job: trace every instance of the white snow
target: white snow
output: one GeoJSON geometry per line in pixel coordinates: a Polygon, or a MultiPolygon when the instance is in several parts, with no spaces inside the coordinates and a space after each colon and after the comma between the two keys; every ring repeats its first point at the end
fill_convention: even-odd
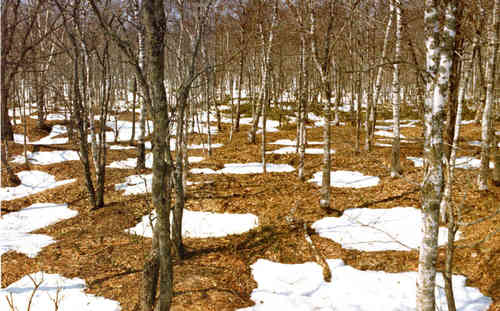
{"type": "MultiPolygon", "coordinates": [[[[185,209],[183,213],[182,226],[182,233],[183,237],[200,238],[217,237],[221,237],[232,234],[240,234],[250,230],[258,226],[258,217],[252,214],[240,214],[218,213],[191,211],[185,209]]],[[[134,227],[127,230],[126,232],[152,238],[152,230],[150,218],[155,224],[156,214],[153,212],[152,214],[143,216],[141,222],[134,227]]]]}
{"type": "MultiPolygon", "coordinates": [[[[262,163],[256,162],[252,162],[250,163],[236,163],[224,164],[224,168],[216,171],[208,168],[196,168],[189,170],[193,174],[259,174],[263,173],[262,163]]],[[[266,172],[291,172],[295,170],[293,167],[287,164],[278,164],[266,163],[266,172]]]]}
{"type": "MultiPolygon", "coordinates": [[[[289,139],[282,139],[272,142],[268,143],[271,144],[273,144],[289,146],[296,146],[296,141],[293,141],[289,139]]],[[[307,144],[308,145],[320,145],[324,143],[322,142],[308,141],[307,144]]]]}
{"type": "MultiPolygon", "coordinates": [[[[123,195],[133,195],[145,193],[150,193],[152,188],[152,174],[143,174],[139,175],[133,175],[126,177],[125,183],[120,183],[115,185],[115,190],[124,190],[123,195]]],[[[194,184],[198,184],[199,182],[186,181],[186,185],[189,186],[194,184]]]]}
{"type": "MultiPolygon", "coordinates": [[[[455,168],[466,169],[476,169],[480,168],[480,159],[478,159],[468,156],[464,156],[456,159],[455,168]]],[[[423,158],[417,157],[407,157],[407,159],[412,161],[413,162],[415,167],[423,167],[423,158]]],[[[494,168],[494,163],[490,161],[490,168],[494,168]]]]}
{"type": "Polygon", "coordinates": [[[65,126],[59,125],[54,125],[51,130],[51,131],[48,136],[44,137],[38,141],[29,143],[31,144],[38,145],[63,144],[65,144],[69,142],[67,137],[58,138],[54,138],[55,136],[62,135],[67,133],[67,130],[65,126]]]}
{"type": "Polygon", "coordinates": [[[214,170],[209,168],[194,168],[190,170],[191,175],[192,174],[217,174],[217,171],[214,170]]]}
{"type": "MultiPolygon", "coordinates": [[[[192,144],[187,146],[188,149],[208,149],[208,144],[203,144],[199,145],[195,144],[192,144]]],[[[212,143],[211,146],[211,148],[218,148],[223,146],[223,144],[219,143],[212,143]]]]}
{"type": "MultiPolygon", "coordinates": [[[[366,208],[350,209],[346,210],[340,218],[328,217],[317,221],[311,226],[317,231],[320,236],[330,239],[342,245],[343,248],[365,251],[378,251],[393,250],[408,251],[419,247],[421,240],[421,210],[410,207],[397,207],[388,209],[370,209],[366,208]]],[[[438,240],[439,245],[445,245],[447,240],[447,228],[440,228],[438,240]]]]}
{"type": "Polygon", "coordinates": [[[482,143],[481,141],[475,140],[474,141],[470,141],[469,140],[468,145],[480,147],[482,143]]]}
{"type": "MultiPolygon", "coordinates": [[[[127,158],[129,159],[119,161],[115,161],[111,163],[107,166],[111,168],[128,169],[132,169],[136,167],[137,159],[138,158],[127,158]]],[[[147,153],[145,157],[145,162],[146,168],[152,168],[153,164],[153,154],[151,153],[147,153]]],[[[196,163],[200,162],[205,158],[201,157],[197,157],[193,156],[194,157],[188,157],[188,162],[191,163],[196,163]]]]}
{"type": "MultiPolygon", "coordinates": [[[[374,134],[378,136],[389,137],[391,138],[395,136],[394,135],[393,132],[391,132],[383,130],[378,130],[380,131],[375,131],[374,134]]],[[[404,135],[400,134],[400,138],[407,138],[404,135]]]]}
{"type": "MultiPolygon", "coordinates": [[[[284,147],[273,151],[269,151],[266,153],[277,154],[292,154],[296,153],[296,148],[294,147],[284,147]]],[[[306,148],[305,151],[306,154],[323,154],[323,149],[319,148],[306,148]]],[[[331,149],[330,152],[331,154],[335,153],[335,150],[331,149]]]]}
{"type": "Polygon", "coordinates": [[[30,206],[19,211],[9,213],[0,217],[0,256],[9,251],[14,251],[22,253],[32,258],[36,256],[41,249],[46,246],[55,242],[50,236],[39,234],[29,234],[29,232],[48,226],[62,220],[76,216],[77,212],[67,208],[67,204],[42,203],[38,203],[30,206]]]}
{"type": "Polygon", "coordinates": [[[116,145],[112,145],[111,147],[110,145],[110,150],[120,150],[135,149],[135,147],[133,146],[128,146],[116,145]]]}
{"type": "MultiPolygon", "coordinates": [[[[30,274],[34,281],[41,284],[35,293],[32,300],[30,310],[54,310],[54,299],[58,298],[58,311],[121,311],[120,304],[116,301],[97,296],[90,294],[84,293],[85,285],[85,280],[78,278],[69,279],[56,274],[49,274],[41,272],[30,274]]],[[[28,304],[34,289],[34,285],[29,276],[24,276],[23,278],[11,284],[6,288],[0,290],[0,310],[11,310],[5,297],[10,297],[11,293],[16,310],[28,310],[28,304]]]]}
{"type": "MultiPolygon", "coordinates": [[[[326,260],[332,272],[332,282],[324,282],[322,274],[322,269],[317,263],[307,262],[303,264],[282,264],[259,258],[252,266],[252,274],[258,285],[251,295],[251,299],[257,304],[239,311],[272,311],[276,310],[299,311],[332,311],[336,310],[347,311],[411,311],[416,310],[415,301],[417,272],[389,273],[381,271],[361,271],[346,265],[339,259],[332,259],[326,260]]],[[[453,287],[458,311],[482,311],[487,310],[492,301],[489,297],[484,296],[475,288],[465,286],[466,277],[458,275],[453,275],[453,287]]],[[[442,273],[437,273],[436,284],[437,310],[447,310],[442,273]]]]}
{"type": "MultiPolygon", "coordinates": [[[[366,176],[359,172],[355,171],[345,171],[341,170],[339,171],[331,171],[330,176],[330,183],[331,187],[352,188],[361,188],[375,186],[379,183],[380,179],[375,176],[366,176]]],[[[321,186],[322,182],[322,172],[318,172],[313,175],[313,178],[308,181],[310,182],[314,182],[321,186]]]]}
{"type": "Polygon", "coordinates": [[[462,120],[461,123],[461,125],[465,125],[472,124],[476,121],[473,120],[462,120]]]}
{"type": "Polygon", "coordinates": [[[133,195],[140,194],[148,192],[151,192],[152,182],[152,174],[143,174],[139,175],[134,175],[126,177],[125,183],[120,183],[115,185],[115,190],[125,190],[123,195],[133,195]]]}
{"type": "MultiPolygon", "coordinates": [[[[35,152],[36,153],[27,152],[28,159],[30,163],[37,165],[46,165],[68,161],[75,161],[80,159],[78,153],[78,152],[70,150],[55,150],[57,151],[35,152]]],[[[25,163],[24,155],[18,155],[11,161],[14,163],[25,163]]]]}
{"type": "Polygon", "coordinates": [[[44,172],[35,170],[28,171],[22,171],[16,174],[21,181],[20,185],[16,187],[6,187],[0,188],[0,200],[4,201],[12,200],[31,195],[40,192],[76,181],[76,179],[71,179],[56,181],[54,176],[44,172]]]}

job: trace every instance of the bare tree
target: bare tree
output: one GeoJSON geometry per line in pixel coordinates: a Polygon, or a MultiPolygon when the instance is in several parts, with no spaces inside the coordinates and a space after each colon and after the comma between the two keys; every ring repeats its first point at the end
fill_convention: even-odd
{"type": "Polygon", "coordinates": [[[391,3],[391,11],[395,13],[396,25],[395,52],[395,63],[393,66],[392,101],[393,111],[393,136],[391,158],[391,177],[400,177],[402,173],[402,170],[400,162],[400,102],[401,98],[400,93],[400,86],[399,65],[398,63],[401,59],[401,47],[402,23],[401,18],[402,12],[400,0],[393,0],[391,3]]]}
{"type": "Polygon", "coordinates": [[[483,113],[481,127],[481,164],[478,177],[478,184],[479,190],[488,190],[488,179],[490,172],[489,166],[490,158],[490,147],[492,140],[493,131],[492,126],[492,117],[494,109],[494,89],[496,66],[498,50],[499,34],[500,33],[499,24],[499,0],[495,0],[494,8],[492,14],[492,21],[488,30],[489,51],[489,55],[487,64],[485,77],[486,89],[486,100],[483,113]]]}

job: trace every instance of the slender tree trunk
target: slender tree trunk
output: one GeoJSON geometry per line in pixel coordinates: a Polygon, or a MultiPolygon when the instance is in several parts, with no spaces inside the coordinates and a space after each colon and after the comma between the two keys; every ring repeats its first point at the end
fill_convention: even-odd
{"type": "MultiPolygon", "coordinates": [[[[146,107],[144,99],[145,93],[139,100],[141,106],[139,123],[140,125],[140,129],[138,138],[137,153],[137,158],[136,169],[141,170],[145,169],[145,147],[146,117],[147,119],[146,107]]],[[[137,0],[136,13],[136,18],[139,29],[138,30],[138,40],[139,52],[138,50],[139,66],[143,72],[147,72],[145,65],[145,41],[144,26],[142,20],[140,16],[141,4],[143,0],[137,0]]]]}
{"type": "Polygon", "coordinates": [[[447,104],[448,106],[446,118],[446,126],[444,134],[445,140],[444,149],[446,158],[449,159],[453,142],[455,126],[455,120],[457,116],[457,109],[460,85],[461,67],[461,55],[463,55],[463,48],[464,36],[462,33],[462,21],[464,2],[453,0],[456,7],[456,12],[455,14],[456,20],[454,25],[447,25],[450,27],[455,27],[455,40],[453,48],[455,52],[451,55],[452,61],[452,66],[450,76],[449,98],[447,104]]]}
{"type": "MultiPolygon", "coordinates": [[[[129,144],[132,145],[134,141],[135,137],[136,117],[136,112],[137,92],[137,79],[138,78],[134,77],[133,84],[133,88],[132,93],[133,91],[132,108],[132,129],[131,136],[129,144]]],[[[126,95],[128,99],[128,89],[126,95]]]]}
{"type": "Polygon", "coordinates": [[[245,55],[243,51],[242,52],[240,60],[240,66],[238,84],[238,99],[236,107],[236,112],[235,114],[236,118],[234,128],[235,131],[238,132],[240,131],[240,109],[241,103],[242,89],[243,83],[244,67],[245,55]]]}
{"type": "Polygon", "coordinates": [[[183,131],[184,125],[185,109],[189,94],[189,89],[182,89],[177,101],[176,118],[176,150],[175,173],[174,175],[175,179],[175,202],[173,214],[172,235],[174,255],[178,258],[183,258],[184,254],[184,250],[182,240],[182,223],[183,211],[185,203],[185,197],[183,179],[183,148],[185,136],[183,131]]]}
{"type": "Polygon", "coordinates": [[[456,153],[458,149],[458,140],[460,133],[461,123],[462,119],[463,103],[465,91],[465,87],[469,80],[469,76],[470,71],[466,71],[464,84],[460,87],[458,99],[458,104],[456,113],[454,135],[452,143],[450,150],[450,156],[448,161],[447,170],[447,177],[444,191],[443,198],[440,204],[440,210],[441,220],[444,224],[447,220],[448,214],[453,212],[448,210],[451,205],[453,181],[454,177],[454,170],[456,159],[456,153]]]}
{"type": "MultiPolygon", "coordinates": [[[[372,106],[367,113],[367,123],[366,127],[368,130],[365,137],[365,151],[371,151],[372,146],[373,142],[373,130],[376,122],[375,117],[377,106],[378,104],[382,86],[382,78],[383,68],[381,65],[378,69],[376,79],[372,106]]],[[[381,62],[384,62],[386,58],[388,42],[389,40],[390,30],[392,26],[393,18],[393,7],[390,8],[392,9],[389,15],[388,22],[387,22],[383,45],[381,58],[381,62]]]]}
{"type": "Polygon", "coordinates": [[[394,7],[390,10],[394,12],[396,21],[396,30],[395,53],[396,64],[392,65],[394,69],[393,74],[392,92],[393,120],[393,137],[391,157],[391,177],[401,177],[402,173],[402,168],[400,162],[400,91],[399,64],[397,63],[401,58],[401,37],[402,29],[401,14],[402,16],[401,8],[401,4],[399,0],[392,0],[390,5],[394,7]]]}
{"type": "Polygon", "coordinates": [[[495,0],[493,12],[493,18],[490,29],[488,30],[489,54],[485,77],[486,89],[486,100],[482,119],[481,130],[481,136],[482,140],[481,145],[481,164],[478,177],[478,184],[479,190],[488,190],[488,179],[490,172],[489,164],[490,160],[490,145],[492,141],[493,130],[492,125],[492,117],[494,110],[494,93],[495,73],[497,58],[499,35],[500,32],[499,27],[499,16],[500,12],[499,4],[500,0],[495,0]]]}

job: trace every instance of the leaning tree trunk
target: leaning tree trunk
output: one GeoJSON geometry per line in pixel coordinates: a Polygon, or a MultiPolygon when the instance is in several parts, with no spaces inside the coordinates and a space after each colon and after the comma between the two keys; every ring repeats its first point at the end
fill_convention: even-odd
{"type": "Polygon", "coordinates": [[[493,10],[493,20],[490,29],[488,30],[489,52],[489,57],[486,69],[485,79],[486,87],[486,100],[482,119],[481,130],[481,136],[482,140],[481,145],[481,164],[478,179],[478,184],[479,190],[488,190],[488,185],[490,154],[490,146],[492,139],[493,132],[492,125],[492,115],[494,111],[494,96],[495,70],[497,58],[499,35],[499,0],[495,0],[495,6],[493,10]]]}

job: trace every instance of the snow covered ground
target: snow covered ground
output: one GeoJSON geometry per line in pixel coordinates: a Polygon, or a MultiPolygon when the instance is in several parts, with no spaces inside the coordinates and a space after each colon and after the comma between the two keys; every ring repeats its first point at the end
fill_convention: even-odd
{"type": "MultiPolygon", "coordinates": [[[[459,157],[456,159],[455,168],[466,169],[476,169],[480,168],[480,159],[477,159],[473,157],[467,156],[462,156],[464,157],[459,157]]],[[[423,167],[423,158],[419,157],[407,157],[407,159],[412,161],[414,163],[415,167],[423,167]]],[[[490,161],[490,168],[494,168],[494,163],[490,161]]]]}
{"type": "Polygon", "coordinates": [[[28,310],[28,303],[35,287],[33,281],[40,284],[39,288],[35,292],[31,302],[30,310],[34,311],[43,310],[54,310],[54,300],[58,299],[58,311],[120,311],[121,308],[118,302],[100,297],[90,294],[84,293],[85,285],[85,281],[79,278],[68,279],[57,274],[49,274],[41,272],[37,272],[24,277],[5,288],[0,290],[0,310],[11,310],[5,297],[11,297],[16,310],[28,310]]]}
{"type": "MultiPolygon", "coordinates": [[[[275,150],[266,152],[266,153],[275,154],[292,154],[296,153],[296,147],[290,147],[285,147],[275,150]]],[[[323,154],[323,149],[319,148],[306,148],[305,151],[306,154],[323,154]]],[[[331,154],[335,153],[335,150],[331,149],[330,152],[331,154]]]]}
{"type": "MultiPolygon", "coordinates": [[[[289,139],[280,139],[270,143],[268,144],[273,144],[289,146],[296,146],[296,141],[293,141],[289,139]]],[[[323,144],[323,142],[309,141],[308,140],[307,145],[319,145],[323,144]]]]}
{"type": "MultiPolygon", "coordinates": [[[[40,145],[64,144],[68,143],[68,137],[54,138],[55,136],[67,134],[67,130],[66,126],[60,125],[54,125],[51,130],[51,131],[48,136],[44,137],[43,138],[39,140],[34,142],[30,142],[28,141],[29,144],[40,145]]],[[[20,144],[24,144],[24,140],[23,135],[17,134],[15,138],[15,142],[20,144]]]]}
{"type": "MultiPolygon", "coordinates": [[[[332,282],[325,282],[322,273],[322,269],[317,263],[307,262],[303,264],[282,264],[263,259],[259,259],[251,266],[252,274],[258,285],[251,294],[251,298],[257,305],[238,310],[243,311],[272,311],[276,310],[299,311],[313,310],[330,311],[405,311],[416,310],[415,300],[417,272],[388,273],[381,271],[363,271],[352,268],[339,259],[326,260],[332,272],[332,282]]],[[[453,275],[453,282],[457,311],[486,311],[493,300],[483,295],[477,289],[465,286],[466,278],[458,275],[453,275]]],[[[436,299],[438,306],[437,310],[447,310],[442,273],[437,274],[436,299]]]]}
{"type": "MultiPolygon", "coordinates": [[[[252,162],[250,163],[234,163],[224,164],[224,168],[216,171],[208,168],[196,168],[189,170],[193,174],[259,174],[263,173],[262,163],[256,162],[252,162]]],[[[287,164],[278,164],[266,163],[266,172],[291,172],[295,170],[293,167],[287,164]]]]}
{"type": "MultiPolygon", "coordinates": [[[[258,217],[252,214],[241,214],[217,213],[194,211],[187,210],[185,209],[183,213],[182,226],[182,233],[183,237],[200,238],[217,237],[221,237],[232,234],[240,234],[250,230],[258,226],[258,217]]],[[[141,221],[134,227],[127,230],[126,232],[152,238],[152,233],[151,220],[155,224],[156,214],[153,212],[152,214],[143,216],[141,221]]]]}
{"type": "MultiPolygon", "coordinates": [[[[353,171],[345,171],[341,170],[339,171],[331,171],[330,179],[330,183],[331,187],[352,188],[361,188],[374,186],[378,185],[380,179],[375,176],[366,176],[359,172],[353,171]]],[[[313,182],[321,186],[322,184],[322,172],[318,172],[313,175],[313,178],[308,181],[313,182]]]]}
{"type": "Polygon", "coordinates": [[[0,188],[0,200],[5,201],[17,199],[37,193],[76,181],[76,179],[71,179],[56,181],[54,176],[44,172],[35,170],[31,170],[29,171],[22,171],[16,174],[21,181],[20,185],[16,187],[4,187],[0,188]]]}
{"type": "MultiPolygon", "coordinates": [[[[30,163],[37,165],[47,165],[67,161],[71,161],[80,160],[78,152],[70,150],[55,150],[57,151],[43,152],[36,152],[32,153],[28,151],[27,155],[30,163]]],[[[25,160],[23,155],[18,155],[11,161],[14,163],[24,163],[25,160]]]]}
{"type": "MultiPolygon", "coordinates": [[[[370,209],[366,208],[350,209],[346,210],[341,217],[329,217],[316,221],[312,226],[318,233],[322,237],[330,239],[342,245],[343,248],[364,251],[379,251],[392,250],[407,251],[418,248],[421,242],[421,210],[410,207],[396,207],[388,209],[370,209]]],[[[438,241],[439,245],[445,245],[447,240],[447,234],[448,230],[440,227],[438,241]]]]}
{"type": "Polygon", "coordinates": [[[67,204],[41,203],[37,203],[16,212],[12,212],[2,216],[0,219],[0,256],[9,251],[14,251],[22,253],[32,258],[35,257],[42,248],[55,242],[50,236],[39,234],[30,234],[28,233],[55,223],[59,221],[73,217],[77,215],[76,211],[67,208],[67,204]]]}
{"type": "MultiPolygon", "coordinates": [[[[391,132],[383,130],[378,130],[380,131],[376,131],[375,130],[374,135],[378,136],[389,137],[391,138],[395,136],[394,135],[393,132],[391,132]]],[[[400,138],[407,138],[404,135],[400,134],[400,138]]]]}
{"type": "MultiPolygon", "coordinates": [[[[115,161],[111,163],[107,166],[111,168],[128,169],[132,169],[136,167],[137,159],[138,158],[127,158],[129,159],[119,161],[115,161]]],[[[149,152],[146,156],[145,162],[146,168],[152,168],[153,164],[153,154],[149,152]]],[[[204,159],[203,157],[191,156],[192,157],[188,157],[188,162],[191,163],[196,163],[200,162],[204,159]]]]}

